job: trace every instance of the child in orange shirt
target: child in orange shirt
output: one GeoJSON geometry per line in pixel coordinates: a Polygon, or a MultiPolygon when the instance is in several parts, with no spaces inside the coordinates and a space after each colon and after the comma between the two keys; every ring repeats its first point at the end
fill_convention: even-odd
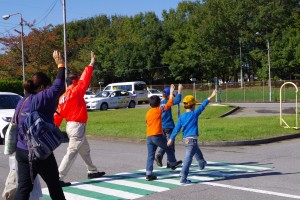
{"type": "Polygon", "coordinates": [[[146,180],[150,181],[158,179],[156,176],[152,175],[153,167],[154,160],[157,147],[163,148],[167,154],[171,169],[175,170],[177,166],[183,162],[181,161],[176,161],[174,152],[171,148],[167,146],[167,139],[163,136],[162,127],[162,115],[166,110],[170,109],[173,104],[173,95],[175,86],[172,84],[170,88],[170,97],[168,102],[164,105],[160,107],[160,98],[155,95],[150,97],[149,101],[150,103],[151,109],[147,112],[146,116],[147,132],[147,139],[146,137],[148,153],[146,168],[146,180]]]}

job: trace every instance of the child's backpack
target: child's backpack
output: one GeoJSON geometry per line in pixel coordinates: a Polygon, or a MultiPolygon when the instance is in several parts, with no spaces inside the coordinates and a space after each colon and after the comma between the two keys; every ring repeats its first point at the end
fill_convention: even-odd
{"type": "MultiPolygon", "coordinates": [[[[31,97],[31,111],[25,119],[23,123],[23,129],[25,136],[27,140],[27,144],[29,151],[29,161],[31,168],[32,166],[32,162],[37,159],[44,160],[61,144],[63,139],[63,135],[58,127],[51,123],[46,118],[43,114],[37,111],[37,103],[36,98],[33,94],[31,97]]],[[[32,168],[31,172],[32,175],[32,168]]]]}

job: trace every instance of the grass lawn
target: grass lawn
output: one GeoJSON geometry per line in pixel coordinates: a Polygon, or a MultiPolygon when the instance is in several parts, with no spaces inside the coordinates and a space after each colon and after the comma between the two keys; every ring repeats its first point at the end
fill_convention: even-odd
{"type": "MultiPolygon", "coordinates": [[[[200,116],[199,120],[200,138],[201,141],[224,141],[260,139],[295,133],[299,133],[299,130],[283,128],[279,123],[279,116],[257,117],[219,118],[219,116],[234,108],[231,106],[215,106],[209,105],[200,116]]],[[[90,135],[107,137],[128,138],[133,138],[144,139],[146,136],[146,132],[145,115],[149,108],[136,108],[134,109],[122,109],[103,111],[98,111],[88,112],[89,117],[87,125],[87,134],[90,135]]],[[[285,121],[291,126],[295,126],[295,115],[284,116],[285,121]]],[[[177,121],[177,106],[172,106],[173,117],[176,123],[177,121]]],[[[181,132],[176,139],[178,142],[181,138],[181,132]]],[[[61,128],[65,130],[65,126],[64,122],[61,128]]],[[[181,113],[185,112],[181,106],[181,113]]]]}

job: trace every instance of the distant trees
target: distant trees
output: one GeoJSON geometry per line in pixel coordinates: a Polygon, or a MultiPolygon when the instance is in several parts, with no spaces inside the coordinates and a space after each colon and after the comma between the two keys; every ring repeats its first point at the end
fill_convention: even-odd
{"type": "MultiPolygon", "coordinates": [[[[300,77],[300,18],[300,6],[298,0],[246,0],[242,1],[234,0],[212,0],[200,1],[181,1],[176,9],[164,10],[160,19],[154,12],[140,13],[134,16],[114,16],[108,17],[103,15],[71,22],[67,24],[68,44],[68,59],[69,71],[80,72],[89,61],[89,50],[95,51],[97,57],[92,84],[97,86],[99,81],[108,83],[118,81],[143,80],[149,84],[171,82],[188,82],[191,77],[196,77],[200,82],[212,81],[215,76],[224,81],[233,80],[237,81],[240,77],[241,66],[244,73],[262,80],[267,79],[268,75],[267,58],[267,40],[270,44],[272,79],[295,79],[300,77]],[[240,61],[240,47],[242,51],[240,61]]],[[[30,74],[35,71],[42,70],[53,76],[55,71],[52,59],[52,49],[63,49],[62,25],[54,27],[48,26],[36,30],[33,25],[27,24],[33,30],[24,38],[25,50],[26,74],[30,74]]],[[[5,53],[0,56],[1,77],[10,78],[17,78],[22,75],[21,66],[21,56],[18,36],[9,35],[0,39],[5,48],[5,53]]]]}

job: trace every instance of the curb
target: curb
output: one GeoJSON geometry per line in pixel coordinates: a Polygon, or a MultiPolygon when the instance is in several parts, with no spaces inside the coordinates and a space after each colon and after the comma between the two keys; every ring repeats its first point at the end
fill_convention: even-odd
{"type": "Polygon", "coordinates": [[[300,133],[295,133],[297,134],[286,135],[270,138],[253,140],[235,141],[229,141],[211,142],[200,142],[200,145],[203,146],[239,146],[256,145],[271,143],[286,140],[298,138],[300,137],[300,133]]]}
{"type": "Polygon", "coordinates": [[[220,118],[225,117],[235,112],[241,108],[238,106],[236,107],[235,107],[231,110],[226,113],[223,114],[218,117],[222,117],[220,118]]]}
{"type": "MultiPolygon", "coordinates": [[[[297,134],[285,135],[271,138],[263,139],[252,140],[234,141],[227,141],[207,142],[201,142],[200,140],[199,145],[201,146],[212,147],[216,147],[221,146],[219,147],[226,146],[238,146],[257,145],[264,144],[286,140],[298,138],[300,138],[300,133],[295,133],[297,134]]],[[[88,140],[89,139],[107,141],[123,142],[132,143],[137,143],[139,144],[146,143],[146,139],[128,138],[123,138],[107,137],[101,136],[87,135],[88,140]]],[[[178,145],[182,145],[182,141],[176,141],[175,144],[178,145]]]]}

